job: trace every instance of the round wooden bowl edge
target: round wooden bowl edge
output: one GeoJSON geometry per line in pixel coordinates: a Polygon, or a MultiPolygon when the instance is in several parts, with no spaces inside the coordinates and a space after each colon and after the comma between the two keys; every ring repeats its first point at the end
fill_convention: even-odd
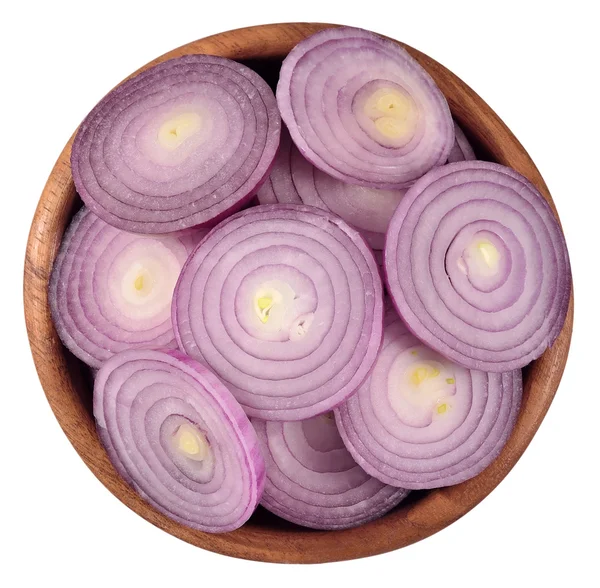
{"type": "MultiPolygon", "coordinates": [[[[573,293],[564,327],[554,345],[527,369],[522,407],[515,429],[499,457],[480,475],[459,485],[431,491],[373,522],[354,529],[333,532],[315,531],[291,525],[263,526],[248,524],[234,532],[220,535],[206,534],[177,524],[148,505],[121,479],[108,459],[96,433],[91,410],[90,382],[85,367],[64,349],[55,331],[48,306],[47,291],[51,269],[64,231],[76,205],[76,195],[70,168],[71,138],[60,155],[44,189],[32,223],[27,246],[24,271],[24,306],[27,331],[36,368],[48,401],[61,427],[83,460],[103,484],[126,505],[153,524],[179,538],[202,548],[231,556],[259,561],[285,563],[320,563],[358,558],[394,550],[428,537],[460,518],[487,496],[511,470],[527,447],[542,421],[555,395],[567,360],[573,325],[573,293]]],[[[411,47],[403,45],[428,70],[446,96],[454,116],[478,149],[490,159],[516,169],[537,186],[559,218],[546,184],[527,152],[501,120],[478,95],[442,65],[411,47]]],[[[283,56],[301,39],[321,29],[340,25],[320,23],[283,23],[256,26],[225,32],[184,45],[152,61],[138,71],[170,58],[189,53],[208,53],[241,60],[274,60],[283,56]]]]}

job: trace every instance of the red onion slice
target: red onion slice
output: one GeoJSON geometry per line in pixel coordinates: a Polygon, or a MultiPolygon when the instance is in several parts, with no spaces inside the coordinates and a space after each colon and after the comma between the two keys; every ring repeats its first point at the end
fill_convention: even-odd
{"type": "Polygon", "coordinates": [[[408,489],[428,489],[456,484],[476,476],[495,459],[507,441],[516,421],[522,394],[521,370],[498,374],[472,371],[451,362],[426,346],[409,333],[394,311],[388,311],[382,347],[373,371],[356,393],[336,409],[336,421],[345,444],[354,458],[365,471],[385,483],[408,489]]]}
{"type": "Polygon", "coordinates": [[[265,470],[256,435],[246,415],[228,390],[208,369],[176,350],[129,350],[114,356],[104,364],[97,374],[94,389],[94,411],[99,435],[115,467],[132,487],[148,502],[170,518],[189,527],[212,533],[231,531],[241,526],[255,510],[264,489],[265,470]]]}
{"type": "Polygon", "coordinates": [[[301,422],[268,422],[253,420],[267,468],[267,476],[261,504],[276,515],[299,525],[316,529],[335,530],[354,527],[380,517],[402,501],[409,491],[384,484],[369,475],[358,466],[344,445],[336,426],[333,414],[327,413],[301,422]]]}
{"type": "Polygon", "coordinates": [[[453,123],[447,102],[427,72],[398,44],[368,31],[346,27],[323,30],[300,42],[283,61],[276,93],[281,115],[290,131],[293,141],[307,159],[324,172],[343,181],[368,187],[394,189],[405,188],[431,168],[444,163],[448,158],[454,139],[453,123]]]}
{"type": "Polygon", "coordinates": [[[73,354],[92,367],[99,367],[103,361],[123,350],[142,347],[176,347],[170,314],[172,295],[180,272],[188,256],[207,230],[188,230],[178,234],[151,236],[127,233],[107,224],[84,206],[74,217],[63,239],[59,253],[55,261],[49,287],[49,302],[55,326],[63,343],[73,354]]]}
{"type": "Polygon", "coordinates": [[[224,381],[249,415],[267,420],[301,420],[327,411],[344,400],[364,380],[375,360],[382,336],[382,284],[374,258],[361,236],[338,217],[313,207],[275,204],[250,208],[231,217],[212,230],[187,261],[176,287],[173,303],[173,324],[180,349],[208,365],[224,381]]]}
{"type": "Polygon", "coordinates": [[[386,230],[393,214],[406,190],[386,190],[345,183],[321,171],[305,159],[293,143],[287,131],[282,130],[280,147],[269,178],[258,191],[257,196],[261,204],[278,203],[301,203],[333,212],[358,230],[373,249],[381,251],[384,247],[386,230]]]}
{"type": "Polygon", "coordinates": [[[212,224],[249,200],[268,174],[277,150],[281,123],[274,95],[265,81],[248,67],[225,58],[206,55],[188,55],[161,63],[135,76],[111,92],[91,111],[82,124],[74,141],[71,162],[76,188],[87,206],[107,222],[119,228],[139,233],[166,233],[197,225],[212,224]]]}
{"type": "Polygon", "coordinates": [[[461,161],[477,160],[473,149],[461,128],[458,125],[454,120],[455,140],[448,157],[448,163],[451,163],[461,161]]]}
{"type": "Polygon", "coordinates": [[[476,161],[449,164],[428,173],[411,187],[397,209],[388,229],[385,253],[385,267],[389,291],[400,314],[410,330],[422,341],[448,358],[468,368],[494,372],[510,371],[524,366],[541,355],[556,339],[565,320],[570,294],[571,278],[568,254],[563,234],[548,204],[532,184],[515,171],[498,164],[476,161]]]}

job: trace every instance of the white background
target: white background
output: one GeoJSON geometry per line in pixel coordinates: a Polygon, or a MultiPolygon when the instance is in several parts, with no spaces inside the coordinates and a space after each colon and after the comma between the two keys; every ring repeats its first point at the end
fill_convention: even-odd
{"type": "Polygon", "coordinates": [[[0,535],[3,539],[0,586],[122,587],[234,585],[247,586],[357,586],[368,585],[471,587],[547,585],[599,586],[597,554],[600,501],[598,484],[600,403],[598,343],[598,284],[600,115],[597,89],[599,46],[592,1],[426,1],[233,1],[74,1],[53,0],[5,4],[1,15],[0,176],[2,214],[1,337],[2,378],[0,412],[0,510],[0,535]],[[55,160],[73,130],[100,97],[134,69],[167,50],[203,36],[248,25],[284,21],[322,21],[361,26],[400,39],[438,59],[468,83],[494,108],[526,147],[546,179],[559,210],[569,244],[575,281],[576,319],[570,358],[558,395],[532,444],[506,480],[475,510],[441,533],[407,549],[363,560],[316,566],[284,566],[243,561],[205,552],[176,539],[144,521],[114,498],[84,465],[59,428],[40,387],[27,344],[22,306],[22,268],[28,229],[40,192],[55,160]]]}

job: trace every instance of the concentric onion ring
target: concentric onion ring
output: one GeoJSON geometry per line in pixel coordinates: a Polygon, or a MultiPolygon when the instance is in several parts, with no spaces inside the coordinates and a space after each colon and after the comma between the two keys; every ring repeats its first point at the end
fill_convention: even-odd
{"type": "Polygon", "coordinates": [[[331,412],[300,422],[268,422],[253,420],[252,423],[258,436],[267,469],[267,476],[261,504],[279,517],[303,526],[319,529],[343,529],[358,526],[381,516],[398,504],[406,497],[409,491],[384,484],[369,475],[358,466],[344,445],[331,412]]]}
{"type": "Polygon", "coordinates": [[[382,336],[382,284],[374,258],[361,236],[337,216],[312,207],[276,204],[250,208],[231,217],[212,230],[187,261],[176,287],[173,304],[173,322],[179,347],[208,366],[224,381],[249,415],[267,420],[301,420],[327,411],[344,400],[365,378],[375,360],[382,336]]]}
{"type": "Polygon", "coordinates": [[[161,63],[135,76],[111,92],[91,111],[82,124],[74,141],[71,162],[75,185],[86,205],[107,222],[119,228],[139,233],[166,233],[193,226],[211,224],[248,201],[268,174],[277,150],[281,123],[274,95],[265,81],[248,67],[225,58],[206,55],[188,55],[161,63]]]}
{"type": "Polygon", "coordinates": [[[99,435],[114,466],[124,478],[147,502],[172,519],[189,527],[212,533],[231,531],[241,526],[250,516],[259,502],[264,487],[265,469],[255,432],[241,408],[225,387],[208,369],[177,351],[129,350],[114,356],[104,364],[97,374],[94,389],[94,414],[99,435]]]}
{"type": "Polygon", "coordinates": [[[411,187],[396,211],[388,229],[385,253],[385,266],[389,291],[401,316],[411,331],[425,343],[445,356],[468,368],[494,372],[510,371],[524,366],[541,355],[557,338],[565,319],[569,301],[571,282],[569,259],[563,234],[548,204],[532,184],[514,170],[492,163],[472,161],[449,164],[428,173],[411,187]]]}
{"type": "Polygon", "coordinates": [[[141,347],[176,347],[170,314],[172,295],[180,272],[189,254],[207,230],[188,230],[179,234],[151,236],[127,233],[107,224],[84,206],[73,219],[63,239],[59,253],[55,261],[49,287],[49,302],[55,326],[63,343],[73,354],[92,367],[99,367],[103,361],[123,350],[141,347]]]}
{"type": "Polygon", "coordinates": [[[386,314],[383,344],[373,371],[357,392],[335,410],[337,424],[345,444],[354,458],[365,471],[385,483],[408,489],[427,489],[457,484],[477,475],[495,459],[507,441],[516,421],[522,394],[521,370],[497,374],[468,370],[449,361],[424,345],[408,331],[393,309],[386,314]]]}
{"type": "Polygon", "coordinates": [[[288,132],[283,129],[279,151],[269,178],[257,193],[260,204],[279,203],[305,204],[335,213],[358,230],[373,249],[380,251],[384,248],[386,230],[393,214],[406,190],[386,190],[345,183],[321,171],[304,158],[292,142],[288,132]]]}
{"type": "Polygon", "coordinates": [[[461,128],[458,125],[454,120],[455,140],[448,157],[448,163],[451,163],[461,161],[468,161],[477,159],[473,149],[461,128]]]}
{"type": "Polygon", "coordinates": [[[400,46],[371,32],[354,28],[343,27],[323,30],[300,42],[283,61],[276,93],[281,115],[291,133],[293,141],[307,159],[324,172],[343,181],[370,187],[395,189],[407,187],[431,168],[446,162],[454,140],[453,122],[447,102],[427,72],[400,46]]]}

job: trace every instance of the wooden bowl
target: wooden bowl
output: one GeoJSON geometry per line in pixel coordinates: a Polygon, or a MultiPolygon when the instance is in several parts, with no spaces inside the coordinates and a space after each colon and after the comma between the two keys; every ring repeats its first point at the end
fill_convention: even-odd
{"type": "MultiPolygon", "coordinates": [[[[109,461],[96,433],[92,412],[92,378],[86,367],[63,347],[53,327],[47,296],[49,276],[65,227],[81,202],[76,194],[70,168],[71,138],[58,159],[43,192],[33,220],[26,253],[24,280],[25,316],[31,348],[40,379],[48,400],[63,430],[83,460],[105,486],[125,504],[150,522],[177,537],[202,548],[236,557],[269,562],[312,563],[352,559],[394,550],[428,537],[457,520],[484,499],[509,472],[529,444],[546,413],[557,389],[566,361],[572,332],[573,297],[564,327],[554,346],[524,371],[524,398],[516,427],[499,457],[480,475],[459,485],[426,492],[414,492],[407,501],[379,520],[354,529],[328,532],[305,529],[279,519],[260,508],[241,529],[226,534],[212,535],[190,529],[174,522],[143,501],[118,475],[109,461]]],[[[506,126],[481,98],[446,68],[417,50],[406,47],[435,80],[447,98],[453,115],[465,131],[480,158],[495,161],[515,169],[535,184],[556,212],[549,191],[529,155],[506,126]]],[[[335,25],[307,23],[291,23],[252,27],[223,33],[196,41],[161,56],[140,70],[170,58],[192,53],[208,53],[242,61],[263,75],[274,87],[282,59],[294,45],[312,33],[335,25]]]]}

